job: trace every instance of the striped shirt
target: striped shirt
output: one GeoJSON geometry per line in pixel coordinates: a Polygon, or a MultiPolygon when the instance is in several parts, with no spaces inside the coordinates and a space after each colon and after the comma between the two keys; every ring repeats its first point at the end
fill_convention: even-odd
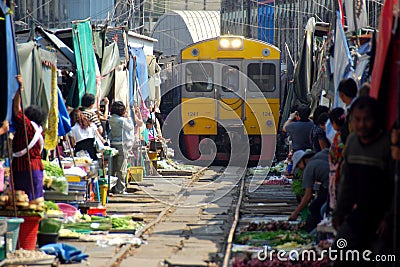
{"type": "Polygon", "coordinates": [[[90,121],[94,123],[97,127],[98,128],[102,126],[98,116],[94,111],[87,109],[81,109],[82,114],[90,121]]]}
{"type": "MultiPolygon", "coordinates": [[[[30,159],[30,163],[28,157],[28,153],[20,157],[13,157],[12,166],[14,172],[28,171],[33,170],[43,170],[43,166],[41,160],[41,146],[39,140],[29,151],[30,159]]],[[[22,118],[22,112],[19,112],[15,119],[16,130],[13,141],[13,152],[15,153],[20,151],[26,148],[27,144],[25,135],[24,124],[22,118]]],[[[28,138],[28,145],[35,134],[35,130],[32,125],[30,120],[25,116],[24,116],[26,127],[27,134],[28,138]]],[[[41,136],[44,136],[43,132],[41,136]]]]}

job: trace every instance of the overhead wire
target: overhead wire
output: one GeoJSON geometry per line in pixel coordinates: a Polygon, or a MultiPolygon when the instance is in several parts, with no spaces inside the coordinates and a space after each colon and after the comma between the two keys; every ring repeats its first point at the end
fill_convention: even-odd
{"type": "Polygon", "coordinates": [[[30,14],[32,14],[36,12],[44,6],[48,4],[52,1],[54,0],[48,0],[48,1],[38,7],[33,10],[29,12],[27,12],[27,14],[23,17],[18,20],[23,20],[27,18],[29,15],[30,14]]]}

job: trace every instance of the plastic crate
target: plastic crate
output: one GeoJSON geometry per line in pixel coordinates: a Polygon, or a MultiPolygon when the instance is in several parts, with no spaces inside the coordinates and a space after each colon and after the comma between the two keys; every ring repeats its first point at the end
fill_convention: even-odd
{"type": "Polygon", "coordinates": [[[142,182],[143,180],[144,167],[140,166],[135,166],[137,167],[130,167],[128,168],[127,177],[128,182],[132,181],[137,182],[142,182]]]}

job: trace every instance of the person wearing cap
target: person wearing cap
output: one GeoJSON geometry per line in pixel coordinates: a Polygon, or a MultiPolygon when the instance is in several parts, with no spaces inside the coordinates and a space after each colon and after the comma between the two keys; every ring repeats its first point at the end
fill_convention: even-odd
{"type": "Polygon", "coordinates": [[[328,192],[329,172],[328,149],[323,149],[323,150],[315,154],[301,150],[296,151],[292,156],[293,164],[293,168],[298,168],[303,170],[303,176],[302,185],[305,190],[305,193],[300,203],[290,216],[288,220],[296,220],[301,211],[306,208],[309,203],[310,203],[309,207],[310,213],[305,226],[305,230],[312,231],[322,219],[320,209],[327,200],[328,192]],[[316,198],[311,201],[315,182],[320,183],[316,198]]]}

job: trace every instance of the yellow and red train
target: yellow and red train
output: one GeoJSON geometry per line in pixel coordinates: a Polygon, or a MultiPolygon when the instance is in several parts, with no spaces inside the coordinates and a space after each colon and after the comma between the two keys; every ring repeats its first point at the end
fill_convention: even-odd
{"type": "Polygon", "coordinates": [[[226,161],[230,159],[232,146],[243,145],[243,138],[249,147],[248,162],[269,162],[274,156],[280,107],[280,50],[276,47],[260,40],[250,39],[240,36],[226,35],[192,44],[181,50],[179,57],[179,80],[181,91],[181,118],[183,126],[183,136],[185,147],[185,156],[191,160],[207,160],[211,157],[218,161],[226,161]]]}

